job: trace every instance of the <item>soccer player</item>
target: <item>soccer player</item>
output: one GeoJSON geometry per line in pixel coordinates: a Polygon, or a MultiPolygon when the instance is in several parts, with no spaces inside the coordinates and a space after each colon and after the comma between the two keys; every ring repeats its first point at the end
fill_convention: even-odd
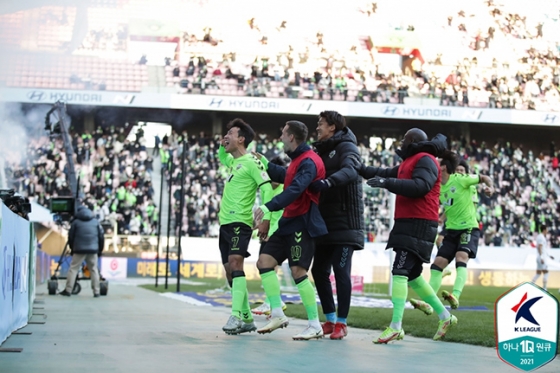
{"type": "MultiPolygon", "coordinates": [[[[436,243],[438,250],[441,246],[446,233],[445,222],[446,218],[444,212],[441,218],[443,222],[442,230],[438,235],[436,243]]],[[[467,162],[463,158],[459,163],[459,164],[456,168],[456,173],[461,174],[469,174],[469,167],[467,162]]],[[[478,199],[479,201],[478,193],[477,189],[475,185],[471,185],[470,189],[471,189],[473,203],[475,206],[475,210],[478,205],[478,199]]],[[[449,266],[446,266],[442,273],[442,278],[448,276],[452,274],[452,272],[449,268],[449,266]]],[[[436,291],[439,289],[435,289],[436,291]]]]}
{"type": "MultiPolygon", "coordinates": [[[[278,228],[278,222],[284,210],[281,210],[270,213],[270,227],[267,236],[260,236],[261,244],[259,254],[261,253],[269,238],[278,228]]],[[[259,306],[251,310],[252,313],[256,315],[270,315],[270,300],[266,297],[264,302],[259,306]]],[[[283,168],[287,168],[288,163],[283,156],[276,156],[268,162],[277,165],[283,168]]],[[[271,186],[273,190],[272,198],[280,194],[284,188],[283,184],[276,182],[271,182],[271,186]]],[[[256,153],[252,153],[260,159],[261,159],[263,155],[256,153]]],[[[282,310],[286,309],[285,303],[281,301],[282,310]]]]}
{"type": "Polygon", "coordinates": [[[532,280],[534,284],[539,278],[542,273],[543,275],[543,289],[547,292],[547,286],[549,274],[548,271],[548,258],[554,259],[554,257],[549,254],[548,250],[548,246],[546,236],[548,232],[548,229],[546,225],[540,225],[540,232],[536,239],[536,246],[538,253],[536,263],[537,261],[537,268],[536,273],[532,280]]]}
{"type": "MultiPolygon", "coordinates": [[[[441,189],[439,200],[444,207],[446,218],[446,235],[431,267],[430,285],[437,294],[442,282],[442,269],[455,259],[457,273],[452,293],[443,290],[442,296],[450,305],[453,310],[459,307],[459,299],[467,279],[467,264],[469,259],[476,257],[480,235],[479,226],[476,215],[476,211],[472,196],[472,187],[482,182],[485,184],[484,193],[490,197],[494,191],[492,178],[484,175],[473,175],[456,173],[456,169],[459,163],[459,156],[454,152],[446,151],[441,160],[440,164],[442,176],[441,189]]],[[[421,310],[428,315],[432,313],[431,306],[420,301],[411,299],[411,304],[416,308],[421,310]]]]}
{"type": "Polygon", "coordinates": [[[344,117],[336,111],[325,111],[320,113],[317,127],[318,141],[313,144],[325,165],[327,178],[311,183],[310,190],[321,192],[319,204],[319,209],[330,233],[317,239],[312,271],[314,281],[326,319],[322,326],[325,335],[330,334],[330,339],[338,340],[347,336],[347,319],[350,308],[352,290],[351,271],[353,251],[364,249],[364,232],[362,180],[357,171],[361,165],[361,158],[356,143],[356,137],[346,125],[344,117]],[[335,305],[330,278],[331,271],[335,273],[338,313],[335,305]]]}
{"type": "MultiPolygon", "coordinates": [[[[252,210],[256,199],[256,189],[260,189],[264,201],[269,201],[272,194],[270,179],[261,161],[251,154],[247,152],[247,148],[254,138],[255,134],[252,128],[241,119],[235,119],[226,125],[228,130],[222,141],[218,154],[221,163],[228,167],[229,176],[225,181],[224,189],[219,212],[220,230],[219,237],[219,246],[226,275],[232,289],[232,311],[229,319],[222,329],[226,334],[238,334],[256,330],[249,304],[247,286],[244,270],[244,258],[249,257],[248,248],[252,234],[253,222],[252,210]]],[[[268,232],[269,221],[265,221],[259,227],[259,235],[268,232]]]]}
{"type": "Polygon", "coordinates": [[[274,268],[288,258],[292,274],[308,316],[308,326],[300,333],[293,336],[293,340],[306,340],[323,337],[323,331],[319,321],[315,291],[307,275],[315,250],[315,238],[327,234],[326,225],[318,209],[319,193],[313,192],[308,188],[311,183],[325,178],[325,168],[321,159],[306,143],[308,130],[304,123],[292,120],[287,122],[282,131],[281,140],[291,161],[287,170],[272,164],[268,164],[268,173],[273,181],[284,183],[284,191],[269,202],[255,210],[255,222],[259,223],[263,216],[269,212],[284,209],[278,228],[270,238],[259,257],[257,264],[262,280],[262,284],[271,306],[271,317],[266,325],[258,330],[258,333],[268,333],[287,326],[289,322],[281,309],[280,286],[274,268]]]}
{"type": "Polygon", "coordinates": [[[437,340],[443,338],[451,327],[457,324],[457,318],[449,313],[430,286],[422,277],[423,263],[428,263],[437,233],[441,175],[436,157],[441,155],[447,146],[445,136],[439,135],[429,142],[423,130],[413,128],[406,133],[400,147],[396,152],[404,161],[394,168],[362,167],[360,173],[371,187],[384,188],[397,195],[393,228],[390,233],[387,248],[393,248],[395,255],[392,272],[392,292],[393,314],[390,326],[373,342],[377,344],[385,344],[394,340],[403,340],[405,333],[401,325],[409,286],[426,302],[435,309],[440,319],[437,332],[432,339],[437,340]]]}

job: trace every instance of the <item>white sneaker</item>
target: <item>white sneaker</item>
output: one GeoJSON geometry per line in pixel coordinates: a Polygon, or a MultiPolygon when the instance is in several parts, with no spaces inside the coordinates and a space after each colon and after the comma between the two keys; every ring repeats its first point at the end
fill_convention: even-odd
{"type": "Polygon", "coordinates": [[[289,325],[289,321],[287,317],[285,316],[281,316],[283,317],[271,317],[268,322],[265,326],[256,331],[260,334],[270,333],[275,330],[280,328],[284,328],[288,326],[289,325]]]}
{"type": "Polygon", "coordinates": [[[309,325],[302,332],[298,334],[293,336],[293,340],[302,340],[319,339],[323,338],[324,334],[322,328],[317,329],[309,325]]]}
{"type": "Polygon", "coordinates": [[[250,311],[255,315],[263,315],[270,314],[270,305],[265,302],[266,303],[263,303],[259,306],[255,308],[254,308],[250,311]]]}

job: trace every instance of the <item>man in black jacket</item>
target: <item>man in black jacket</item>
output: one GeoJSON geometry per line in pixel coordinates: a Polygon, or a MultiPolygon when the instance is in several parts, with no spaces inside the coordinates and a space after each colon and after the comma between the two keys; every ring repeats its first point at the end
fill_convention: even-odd
{"type": "Polygon", "coordinates": [[[427,141],[427,136],[421,129],[413,128],[406,133],[397,154],[404,160],[400,165],[392,168],[362,167],[360,173],[371,187],[384,188],[397,195],[394,216],[394,225],[389,237],[387,248],[394,248],[395,256],[392,272],[392,290],[393,316],[390,326],[373,342],[386,344],[390,341],[403,339],[405,334],[402,328],[402,320],[409,286],[427,303],[431,305],[440,319],[438,330],[432,339],[439,340],[444,337],[448,330],[457,323],[457,318],[449,313],[430,286],[421,275],[424,263],[429,263],[437,232],[439,212],[439,199],[441,179],[441,172],[436,157],[441,156],[447,147],[445,135],[438,135],[431,141],[427,141]]]}
{"type": "Polygon", "coordinates": [[[361,163],[356,137],[346,125],[344,117],[336,111],[325,111],[320,113],[317,129],[318,140],[314,145],[326,168],[326,178],[312,183],[309,190],[320,192],[319,210],[327,226],[328,234],[320,237],[316,241],[316,250],[313,263],[312,273],[325,317],[327,321],[322,324],[323,332],[332,339],[343,339],[347,334],[346,322],[350,307],[352,287],[351,276],[351,263],[354,250],[364,249],[364,230],[362,188],[362,179],[358,173],[361,163]],[[338,306],[338,316],[336,311],[330,279],[331,267],[335,275],[338,306]]]}
{"type": "Polygon", "coordinates": [[[103,251],[104,245],[104,232],[98,221],[94,217],[93,212],[85,206],[80,206],[71,225],[68,238],[68,243],[72,253],[72,260],[68,272],[65,290],[58,294],[65,296],[70,296],[80,267],[85,260],[90,271],[91,277],[91,281],[94,297],[100,297],[100,291],[98,265],[98,255],[103,251]]]}

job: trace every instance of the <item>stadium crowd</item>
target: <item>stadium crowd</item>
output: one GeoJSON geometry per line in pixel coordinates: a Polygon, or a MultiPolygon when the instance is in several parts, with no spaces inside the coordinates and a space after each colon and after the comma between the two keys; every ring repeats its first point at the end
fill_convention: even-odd
{"type": "MultiPolygon", "coordinates": [[[[274,28],[273,15],[250,19],[245,26],[249,40],[241,45],[233,39],[238,36],[220,29],[220,25],[202,30],[198,37],[193,33],[183,39],[185,54],[166,67],[168,82],[183,93],[219,94],[264,97],[309,98],[331,100],[366,101],[402,104],[408,96],[426,97],[439,99],[441,105],[544,110],[557,111],[560,106],[560,55],[557,32],[543,32],[545,24],[551,24],[544,14],[529,19],[508,3],[498,4],[491,1],[477,1],[449,15],[449,9],[435,10],[429,24],[417,18],[418,25],[399,26],[393,30],[400,38],[417,40],[418,48],[392,47],[410,59],[409,63],[386,65],[377,49],[391,46],[378,41],[375,34],[365,38],[361,35],[333,40],[319,32],[311,34],[311,27],[306,28],[305,42],[295,43],[292,38],[297,24],[284,20],[274,28]],[[424,41],[436,33],[446,39],[436,46],[424,41]],[[454,49],[441,49],[454,44],[454,49]]],[[[385,22],[391,10],[381,3],[355,15],[358,25],[365,16],[372,22],[385,22]]]]}
{"type": "MultiPolygon", "coordinates": [[[[111,232],[115,226],[117,234],[152,235],[157,233],[158,209],[154,201],[154,191],[151,181],[153,166],[153,155],[160,157],[163,175],[171,186],[172,227],[177,235],[180,221],[181,172],[182,138],[187,137],[185,196],[182,230],[185,235],[197,237],[217,237],[219,232],[218,212],[226,171],[217,158],[220,136],[178,134],[174,131],[161,141],[161,147],[154,150],[146,149],[144,136],[141,129],[132,142],[126,139],[124,128],[104,127],[91,134],[73,134],[72,138],[76,159],[76,168],[84,201],[111,232]]],[[[459,139],[451,142],[451,147],[465,158],[471,167],[471,173],[480,173],[491,176],[498,187],[495,195],[489,198],[480,193],[478,208],[482,237],[486,245],[505,246],[520,246],[531,245],[536,228],[543,223],[549,226],[552,247],[560,247],[560,202],[559,197],[560,173],[557,148],[551,143],[549,154],[534,154],[510,143],[487,144],[459,139]]],[[[61,140],[44,137],[29,142],[27,159],[21,164],[7,164],[6,176],[16,191],[48,208],[50,197],[71,195],[67,171],[67,163],[61,140]]],[[[383,189],[371,188],[365,185],[364,192],[366,235],[363,239],[370,242],[386,240],[389,230],[389,193],[383,189]]],[[[369,165],[389,167],[399,162],[390,140],[365,137],[359,140],[359,148],[363,161],[369,165]]],[[[281,141],[260,133],[249,149],[264,154],[268,159],[284,154],[281,141]]]]}
{"type": "MultiPolygon", "coordinates": [[[[79,180],[81,198],[105,227],[108,234],[114,233],[115,226],[117,234],[131,234],[154,235],[157,230],[157,209],[153,199],[154,190],[150,180],[153,167],[153,158],[146,153],[145,139],[140,131],[133,142],[126,139],[124,128],[100,127],[94,133],[72,134],[72,144],[74,148],[76,174],[79,180]]],[[[27,150],[27,158],[21,163],[10,163],[6,165],[6,177],[15,190],[23,195],[48,208],[52,197],[72,195],[68,173],[68,163],[61,138],[51,139],[47,137],[30,140],[27,150]]]]}
{"type": "MultiPolygon", "coordinates": [[[[522,146],[516,147],[509,143],[505,144],[497,143],[491,146],[483,142],[458,140],[452,142],[452,148],[460,154],[469,162],[472,172],[491,176],[499,187],[492,199],[480,194],[478,210],[483,239],[486,245],[503,246],[520,246],[531,245],[537,226],[543,222],[550,227],[551,243],[554,247],[560,247],[560,211],[558,193],[559,180],[558,153],[551,148],[552,156],[541,154],[535,156],[531,151],[523,152],[522,146]]],[[[202,133],[199,137],[191,136],[188,142],[188,170],[185,178],[186,194],[183,228],[190,236],[202,236],[217,237],[219,232],[217,215],[225,172],[216,157],[220,136],[210,137],[202,133]]],[[[389,195],[387,191],[364,186],[366,241],[384,241],[389,232],[389,195]]],[[[358,143],[363,160],[368,164],[387,167],[398,164],[399,160],[392,145],[382,146],[389,143],[383,139],[370,147],[370,138],[364,138],[358,143]]],[[[171,137],[174,143],[174,170],[171,178],[172,182],[174,213],[176,220],[179,215],[180,187],[180,145],[181,137],[174,133],[171,137]]],[[[269,159],[283,154],[281,143],[261,133],[251,148],[263,154],[269,159]]]]}

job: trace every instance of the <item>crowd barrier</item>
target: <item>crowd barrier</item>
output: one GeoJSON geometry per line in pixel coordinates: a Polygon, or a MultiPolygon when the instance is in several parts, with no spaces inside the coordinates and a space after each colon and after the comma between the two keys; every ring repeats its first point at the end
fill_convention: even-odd
{"type": "MultiPolygon", "coordinates": [[[[498,286],[516,286],[520,283],[531,279],[535,272],[537,252],[535,248],[480,246],[477,258],[469,261],[469,274],[467,285],[498,286]]],[[[206,238],[184,237],[182,241],[182,259],[179,267],[176,258],[170,257],[167,273],[169,277],[176,278],[178,269],[183,279],[224,278],[217,238],[206,238]]],[[[142,252],[140,257],[117,257],[110,253],[100,258],[100,270],[106,279],[119,279],[144,277],[153,278],[157,274],[162,277],[166,275],[165,258],[161,258],[157,267],[154,252],[142,252]]],[[[365,243],[365,249],[354,253],[351,275],[363,278],[364,284],[379,283],[387,283],[390,277],[391,259],[389,250],[385,250],[385,243],[365,243]]],[[[246,259],[244,271],[248,280],[261,279],[255,264],[258,257],[259,245],[258,240],[252,240],[249,246],[250,257],[246,259]]],[[[549,288],[560,288],[560,250],[553,248],[552,253],[556,260],[549,260],[549,288]]],[[[66,272],[71,259],[67,257],[61,264],[61,275],[66,272]]],[[[455,275],[444,278],[444,285],[451,284],[455,275]]],[[[56,268],[57,258],[52,256],[50,268],[56,268]]],[[[429,263],[424,268],[424,276],[429,277],[429,263]]],[[[434,247],[432,262],[437,253],[434,247]]]]}
{"type": "Polygon", "coordinates": [[[0,344],[4,342],[11,333],[27,325],[32,315],[33,304],[35,297],[35,285],[44,281],[48,278],[50,271],[50,256],[37,250],[37,241],[34,233],[33,224],[17,215],[10,210],[2,203],[0,211],[0,280],[1,284],[0,305],[0,344]]]}

